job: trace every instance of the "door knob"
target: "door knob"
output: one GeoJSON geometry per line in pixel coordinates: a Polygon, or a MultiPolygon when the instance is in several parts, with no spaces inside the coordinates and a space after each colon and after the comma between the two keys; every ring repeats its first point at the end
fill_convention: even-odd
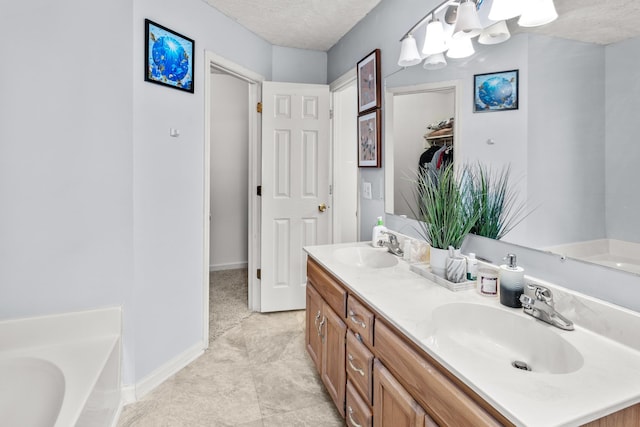
{"type": "Polygon", "coordinates": [[[323,203],[318,206],[319,213],[320,212],[325,212],[327,208],[326,204],[324,203],[323,203]]]}

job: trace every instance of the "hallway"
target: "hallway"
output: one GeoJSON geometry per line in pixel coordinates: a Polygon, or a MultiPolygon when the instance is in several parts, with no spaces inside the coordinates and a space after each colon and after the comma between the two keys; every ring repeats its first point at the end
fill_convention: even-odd
{"type": "Polygon", "coordinates": [[[313,426],[342,426],[343,422],[326,392],[322,383],[304,349],[305,311],[264,314],[247,311],[247,269],[212,272],[210,276],[210,348],[198,359],[168,380],[139,402],[124,408],[117,427],[189,427],[245,426],[250,427],[313,426]]]}

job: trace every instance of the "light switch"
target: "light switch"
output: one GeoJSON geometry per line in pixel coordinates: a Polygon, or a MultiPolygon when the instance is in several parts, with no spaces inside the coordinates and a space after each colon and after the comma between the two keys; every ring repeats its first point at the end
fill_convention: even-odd
{"type": "Polygon", "coordinates": [[[362,185],[362,195],[364,199],[372,199],[372,186],[370,182],[363,182],[362,185]]]}
{"type": "Polygon", "coordinates": [[[180,129],[170,128],[170,136],[173,137],[179,137],[180,135],[180,129]]]}

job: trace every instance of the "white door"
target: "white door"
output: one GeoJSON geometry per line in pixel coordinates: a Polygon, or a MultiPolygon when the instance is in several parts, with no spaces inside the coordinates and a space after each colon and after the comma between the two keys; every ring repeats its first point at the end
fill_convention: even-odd
{"type": "Polygon", "coordinates": [[[306,254],[302,251],[303,246],[329,243],[330,237],[329,187],[329,88],[325,85],[315,85],[269,82],[263,82],[262,144],[261,265],[261,312],[305,309],[306,273],[306,254]]]}

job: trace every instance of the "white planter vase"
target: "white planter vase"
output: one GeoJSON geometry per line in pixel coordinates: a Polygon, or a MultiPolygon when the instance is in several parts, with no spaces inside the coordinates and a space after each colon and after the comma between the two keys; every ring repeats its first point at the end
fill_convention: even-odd
{"type": "Polygon", "coordinates": [[[437,275],[443,278],[446,278],[446,271],[448,254],[448,250],[444,249],[440,249],[431,247],[430,250],[430,263],[432,272],[437,275]]]}

